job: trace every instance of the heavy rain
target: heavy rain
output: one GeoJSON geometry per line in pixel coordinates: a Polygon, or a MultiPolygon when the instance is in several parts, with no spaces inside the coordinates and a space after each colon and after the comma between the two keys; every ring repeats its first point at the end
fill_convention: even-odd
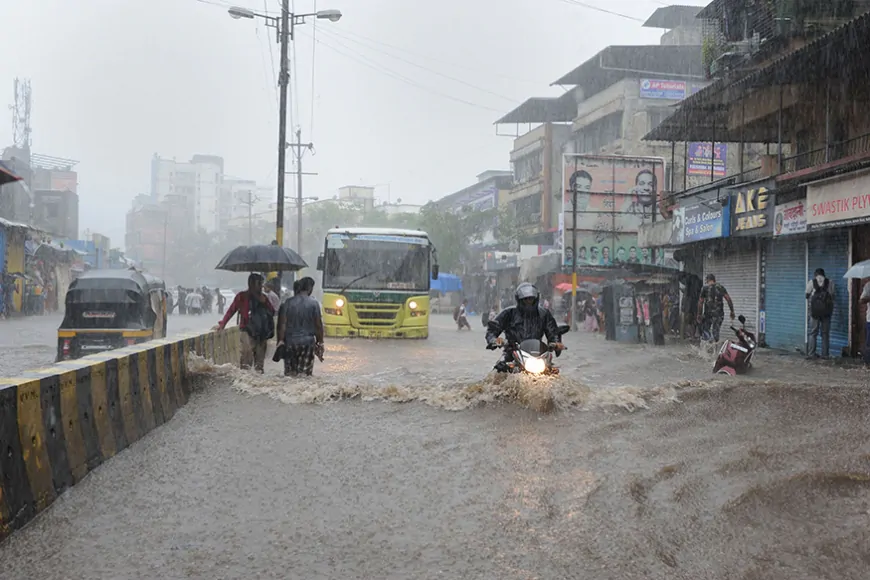
{"type": "Polygon", "coordinates": [[[0,146],[0,578],[133,578],[864,579],[870,564],[870,166],[869,3],[718,0],[680,5],[654,0],[482,0],[431,5],[386,0],[365,6],[343,0],[9,1],[4,7],[0,76],[9,106],[0,146]]]}

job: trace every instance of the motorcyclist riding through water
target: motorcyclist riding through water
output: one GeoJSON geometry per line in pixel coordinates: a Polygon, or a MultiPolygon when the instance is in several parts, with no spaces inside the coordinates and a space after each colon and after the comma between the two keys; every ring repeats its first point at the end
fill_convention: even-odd
{"type": "Polygon", "coordinates": [[[554,349],[557,357],[564,348],[558,326],[551,312],[540,306],[540,293],[534,285],[524,282],[519,285],[515,292],[516,305],[506,308],[488,324],[486,337],[487,348],[492,349],[504,345],[504,355],[495,366],[495,371],[508,372],[507,363],[513,358],[512,346],[529,339],[540,340],[545,336],[554,349]],[[507,342],[499,336],[504,332],[507,342]]]}

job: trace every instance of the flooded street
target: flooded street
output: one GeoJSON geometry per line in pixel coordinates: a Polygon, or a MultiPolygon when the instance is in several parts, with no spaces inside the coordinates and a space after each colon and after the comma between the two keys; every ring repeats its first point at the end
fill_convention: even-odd
{"type": "MultiPolygon", "coordinates": [[[[57,354],[57,330],[63,320],[63,314],[54,313],[43,316],[31,316],[4,320],[0,320],[0,376],[10,377],[27,370],[42,368],[54,364],[57,354]]],[[[198,332],[207,330],[215,324],[218,319],[218,314],[207,316],[170,316],[168,324],[168,335],[186,332],[198,332]]]]}
{"type": "Polygon", "coordinates": [[[326,363],[315,368],[315,381],[285,380],[273,364],[262,378],[227,367],[204,367],[196,379],[202,388],[173,420],[96,470],[25,529],[0,546],[3,579],[56,578],[450,578],[775,579],[865,579],[870,558],[870,394],[865,372],[760,353],[752,377],[734,380],[713,379],[707,360],[691,348],[624,346],[585,334],[567,334],[568,351],[560,358],[564,376],[553,380],[496,380],[486,376],[497,355],[485,350],[479,321],[472,332],[457,333],[448,317],[439,317],[428,341],[328,341],[326,363]],[[548,400],[556,411],[540,413],[548,400]]]}

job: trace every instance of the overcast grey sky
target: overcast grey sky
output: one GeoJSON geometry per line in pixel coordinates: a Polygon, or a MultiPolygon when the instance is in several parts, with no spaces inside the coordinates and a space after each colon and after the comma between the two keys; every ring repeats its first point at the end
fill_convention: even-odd
{"type": "MultiPolygon", "coordinates": [[[[643,19],[667,2],[652,0],[512,0],[366,0],[295,0],[296,13],[336,7],[345,14],[341,22],[310,24],[296,30],[297,76],[292,79],[294,122],[316,146],[316,156],[306,159],[305,170],[320,173],[305,180],[306,194],[330,198],[342,184],[390,184],[391,198],[419,204],[472,184],[477,172],[509,167],[510,138],[497,136],[492,122],[528,97],[560,94],[548,84],[610,44],[657,44],[661,31],[641,28],[641,22],[589,9],[584,3],[643,19]]],[[[273,184],[276,178],[277,96],[272,69],[279,55],[273,32],[258,22],[230,19],[225,8],[232,3],[277,14],[278,0],[2,0],[4,30],[1,37],[0,87],[1,105],[12,104],[12,78],[31,78],[33,91],[33,151],[78,160],[81,228],[110,235],[113,245],[123,247],[124,217],[134,195],[149,191],[149,162],[153,153],[185,160],[195,153],[223,155],[227,174],[273,184]]],[[[0,147],[12,143],[10,111],[0,123],[0,147]]],[[[381,186],[377,195],[386,197],[387,186],[381,186]]]]}

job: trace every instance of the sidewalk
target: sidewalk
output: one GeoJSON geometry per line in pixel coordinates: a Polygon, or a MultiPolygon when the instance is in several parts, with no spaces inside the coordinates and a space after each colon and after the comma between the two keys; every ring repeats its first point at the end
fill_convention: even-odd
{"type": "MultiPolygon", "coordinates": [[[[577,373],[584,381],[605,386],[618,386],[625,385],[648,386],[686,381],[705,381],[714,378],[712,368],[721,344],[704,348],[698,344],[671,339],[663,346],[621,343],[605,340],[603,333],[592,334],[581,331],[566,334],[563,340],[569,349],[559,360],[564,372],[577,373]]],[[[866,385],[870,380],[870,371],[866,371],[860,363],[850,359],[828,360],[807,360],[803,355],[765,349],[758,349],[751,372],[734,380],[742,381],[782,381],[794,384],[845,385],[866,385]]],[[[728,381],[726,376],[716,377],[728,381]]]]}

